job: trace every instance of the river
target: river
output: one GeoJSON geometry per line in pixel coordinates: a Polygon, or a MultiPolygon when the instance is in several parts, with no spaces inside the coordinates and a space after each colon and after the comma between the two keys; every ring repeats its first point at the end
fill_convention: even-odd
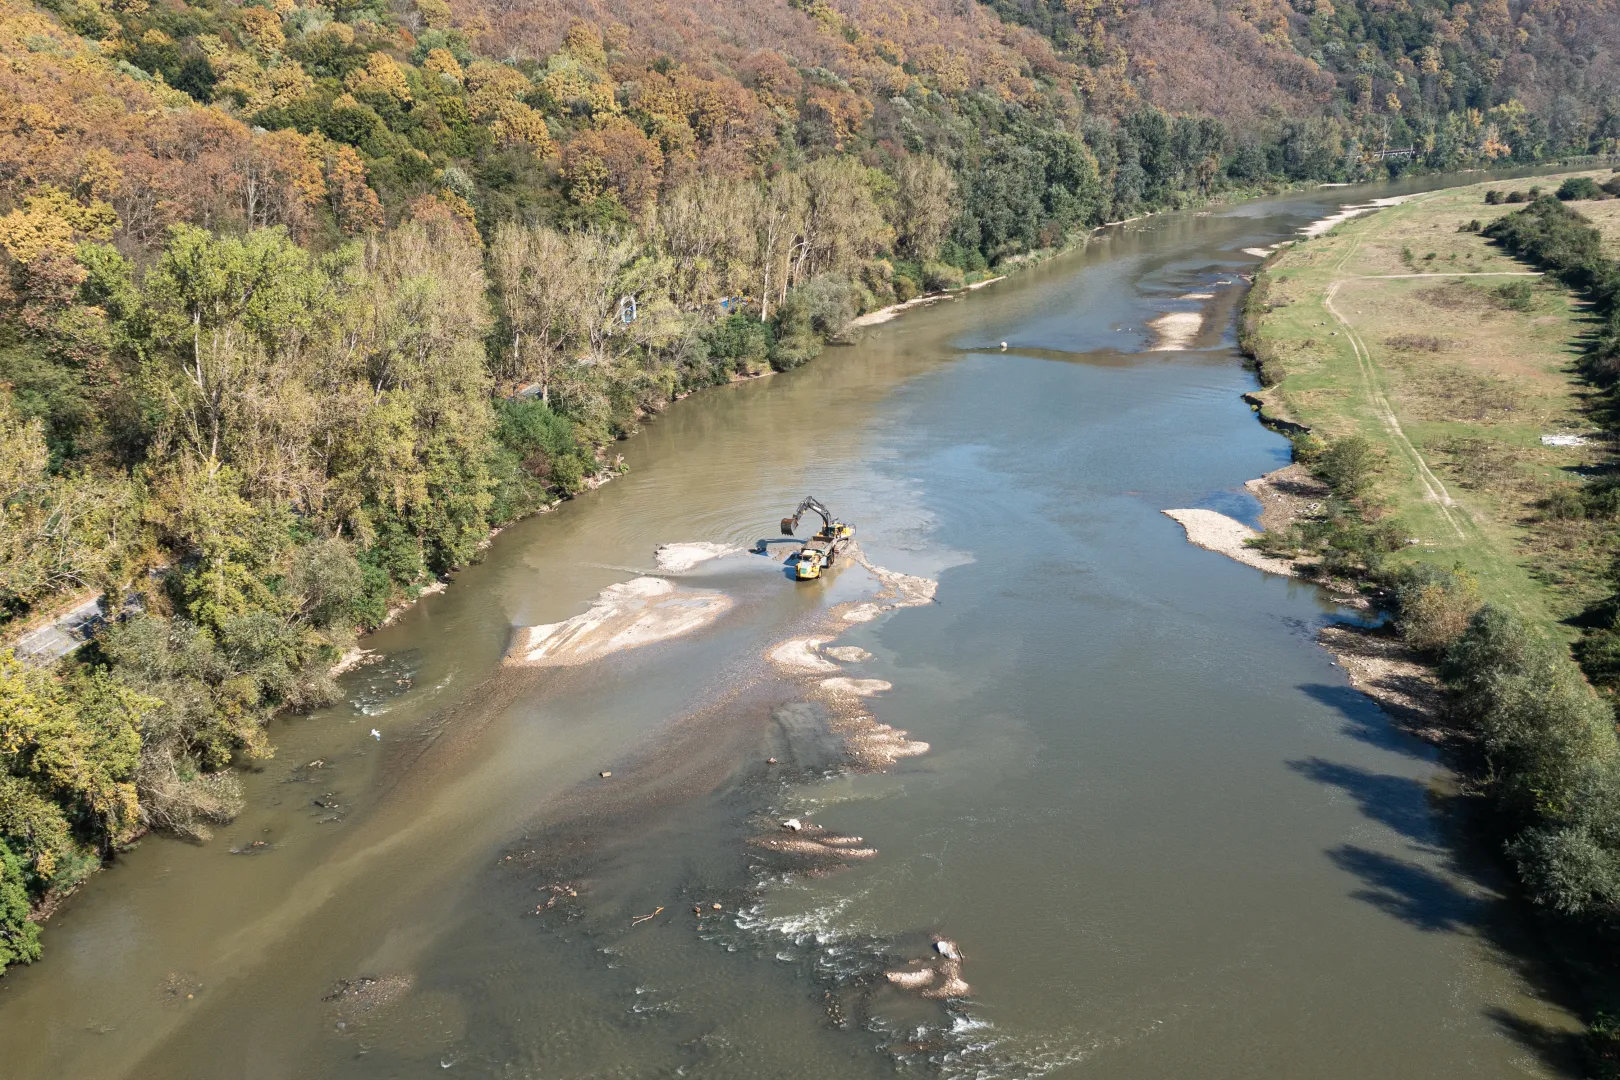
{"type": "Polygon", "coordinates": [[[1113,226],[1077,252],[965,296],[907,313],[798,370],[680,401],[623,447],[627,476],[498,536],[484,559],[365,643],[381,660],[345,677],[346,702],[273,725],[278,755],[247,778],[248,810],[205,846],[150,837],[83,888],[47,925],[45,961],[0,978],[0,1071],[10,1080],[74,1077],[878,1077],[900,1072],[958,1077],[1494,1078],[1552,1075],[1536,1046],[1573,1023],[1539,994],[1488,868],[1458,851],[1448,775],[1427,746],[1393,729],[1312,640],[1336,609],[1327,595],[1190,546],[1163,508],[1208,507],[1254,520],[1242,482],[1288,461],[1288,443],[1259,426],[1238,396],[1254,384],[1235,351],[1233,321],[1253,255],[1346,201],[1416,189],[1416,184],[1315,192],[1113,226]],[[706,628],[578,663],[525,668],[500,662],[516,628],[572,618],[606,587],[652,572],[658,544],[699,541],[748,548],[809,493],[855,524],[872,565],[939,582],[931,603],[889,605],[868,622],[835,617],[883,593],[868,569],[846,562],[817,584],[787,581],[778,561],[745,553],[709,560],[670,580],[730,605],[706,628]],[[847,765],[850,723],[902,728],[928,752],[847,765]],[[779,642],[837,634],[839,672],[794,672],[766,655],[779,642]],[[1148,319],[1175,310],[1207,312],[1203,333],[1187,351],[1153,351],[1148,319]],[[893,687],[872,697],[828,696],[820,677],[880,680],[893,687]],[[942,1000],[926,995],[958,976],[971,988],[942,1000]]]}

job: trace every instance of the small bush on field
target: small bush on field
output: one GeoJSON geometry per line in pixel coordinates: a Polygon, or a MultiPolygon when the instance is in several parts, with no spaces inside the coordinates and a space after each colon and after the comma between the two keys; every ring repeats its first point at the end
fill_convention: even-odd
{"type": "Polygon", "coordinates": [[[1457,343],[1451,340],[1427,335],[1398,335],[1385,339],[1385,346],[1396,351],[1437,353],[1454,347],[1457,343]]]}
{"type": "Polygon", "coordinates": [[[1514,204],[1523,203],[1529,200],[1524,192],[1515,191],[1507,194],[1505,198],[1506,203],[1514,204]]]}
{"type": "Polygon", "coordinates": [[[1502,306],[1520,312],[1530,310],[1533,305],[1533,288],[1528,280],[1519,280],[1497,286],[1493,293],[1502,306]]]}
{"type": "Polygon", "coordinates": [[[1562,201],[1601,199],[1605,194],[1603,189],[1596,181],[1589,177],[1571,177],[1563,182],[1557,190],[1556,197],[1562,201]]]}
{"type": "Polygon", "coordinates": [[[1587,500],[1580,486],[1569,484],[1562,484],[1553,488],[1538,505],[1544,520],[1578,520],[1586,518],[1588,513],[1587,500]]]}
{"type": "MultiPolygon", "coordinates": [[[[1458,226],[1458,231],[1465,233],[1477,233],[1481,231],[1482,225],[1479,219],[1473,219],[1458,226]]],[[[1455,258],[1454,254],[1451,258],[1455,258]]]]}
{"type": "Polygon", "coordinates": [[[1503,193],[1497,190],[1492,189],[1485,192],[1484,200],[1487,205],[1500,205],[1503,201],[1503,193]]]}
{"type": "Polygon", "coordinates": [[[1325,448],[1312,464],[1313,471],[1333,488],[1336,494],[1351,501],[1364,499],[1370,494],[1385,465],[1384,455],[1371,441],[1361,436],[1349,436],[1334,441],[1325,448]]]}
{"type": "Polygon", "coordinates": [[[1519,465],[1521,454],[1515,447],[1476,437],[1455,437],[1440,444],[1439,450],[1451,457],[1451,463],[1464,486],[1477,490],[1498,491],[1514,487],[1523,476],[1519,465]]]}

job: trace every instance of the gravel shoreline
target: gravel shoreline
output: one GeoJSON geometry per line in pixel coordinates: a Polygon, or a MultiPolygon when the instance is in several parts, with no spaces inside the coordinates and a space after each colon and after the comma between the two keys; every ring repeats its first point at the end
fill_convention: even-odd
{"type": "MultiPolygon", "coordinates": [[[[1444,723],[1444,688],[1432,668],[1386,627],[1368,627],[1339,623],[1321,628],[1315,639],[1344,671],[1351,686],[1373,700],[1400,727],[1430,743],[1442,744],[1450,734],[1444,723]]],[[[1240,521],[1211,510],[1173,509],[1162,512],[1182,525],[1189,542],[1265,572],[1309,580],[1309,565],[1267,555],[1244,543],[1261,534],[1240,521]]],[[[1247,482],[1245,487],[1262,502],[1262,523],[1268,530],[1285,528],[1296,521],[1316,515],[1328,496],[1326,486],[1297,463],[1247,482]]]]}

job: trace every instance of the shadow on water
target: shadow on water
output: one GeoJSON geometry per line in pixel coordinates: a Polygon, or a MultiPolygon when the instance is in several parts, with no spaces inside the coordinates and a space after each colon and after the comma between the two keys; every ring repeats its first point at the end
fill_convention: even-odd
{"type": "MultiPolygon", "coordinates": [[[[1578,1013],[1580,1007],[1566,980],[1558,977],[1547,960],[1546,922],[1513,887],[1499,851],[1490,841],[1478,801],[1453,789],[1444,773],[1438,782],[1313,757],[1287,763],[1299,775],[1348,794],[1363,816],[1390,829],[1411,843],[1412,859],[1356,844],[1340,844],[1323,852],[1329,861],[1357,881],[1348,895],[1424,933],[1456,934],[1477,940],[1499,961],[1510,967],[1533,996],[1578,1013]]],[[[1392,722],[1391,717],[1350,686],[1302,685],[1308,695],[1338,710],[1348,721],[1342,733],[1372,747],[1418,759],[1440,762],[1433,749],[1392,722]]],[[[1547,1023],[1520,1010],[1489,1003],[1480,1014],[1546,1066],[1569,1076],[1582,1075],[1586,1051],[1581,1031],[1547,1023]]]]}
{"type": "Polygon", "coordinates": [[[1355,845],[1342,845],[1326,852],[1331,862],[1362,881],[1362,887],[1352,892],[1353,896],[1414,927],[1429,932],[1443,931],[1465,933],[1477,932],[1486,921],[1485,910],[1489,902],[1461,887],[1455,880],[1426,866],[1355,845]]]}
{"type": "Polygon", "coordinates": [[[1298,689],[1313,699],[1340,712],[1346,721],[1340,733],[1351,739],[1376,748],[1420,760],[1430,760],[1435,756],[1432,747],[1391,723],[1389,716],[1370,702],[1362,692],[1346,684],[1303,684],[1298,689]]]}
{"type": "Polygon", "coordinates": [[[1357,766],[1326,761],[1319,757],[1288,763],[1296,772],[1319,783],[1339,788],[1354,800],[1363,815],[1388,827],[1409,840],[1429,847],[1437,840],[1429,793],[1425,785],[1412,778],[1380,773],[1357,766]]]}

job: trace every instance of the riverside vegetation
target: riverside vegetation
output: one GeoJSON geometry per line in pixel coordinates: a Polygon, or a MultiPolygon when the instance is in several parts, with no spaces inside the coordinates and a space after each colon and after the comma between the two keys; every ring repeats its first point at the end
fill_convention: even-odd
{"type": "Polygon", "coordinates": [[[969,5],[717,2],[697,13],[631,0],[591,9],[437,1],[0,0],[0,641],[98,593],[114,625],[56,671],[0,659],[0,967],[39,955],[34,912],[147,828],[198,838],[237,809],[232,761],[267,755],[266,718],[331,700],[333,664],[354,638],[431,580],[474,558],[490,529],[576,493],[609,466],[605,448],[681,393],[805,362],[861,311],[983,277],[1113,219],[1279,183],[1361,180],[1411,166],[1445,168],[1614,150],[1620,113],[1600,92],[1614,73],[1612,1],[1512,13],[1504,3],[1237,5],[1183,1],[1175,13],[1122,3],[969,5]],[[1166,17],[1205,29],[1193,39],[1169,33],[1166,17]]]}
{"type": "Polygon", "coordinates": [[[1333,489],[1321,517],[1261,539],[1274,553],[1315,558],[1323,574],[1361,580],[1382,594],[1406,643],[1434,662],[1447,685],[1464,767],[1490,809],[1484,817],[1528,897],[1545,912],[1546,935],[1584,1000],[1589,1066],[1600,1076],[1620,1075],[1620,994],[1612,975],[1615,933],[1620,930],[1620,752],[1615,711],[1620,682],[1620,479],[1612,452],[1620,387],[1620,265],[1583,209],[1608,210],[1620,189],[1620,171],[1551,178],[1508,191],[1491,184],[1443,192],[1394,207],[1282,252],[1262,274],[1245,312],[1245,338],[1261,369],[1264,409],[1312,429],[1295,437],[1296,455],[1333,489]],[[1541,434],[1585,434],[1544,446],[1541,434]]]}

